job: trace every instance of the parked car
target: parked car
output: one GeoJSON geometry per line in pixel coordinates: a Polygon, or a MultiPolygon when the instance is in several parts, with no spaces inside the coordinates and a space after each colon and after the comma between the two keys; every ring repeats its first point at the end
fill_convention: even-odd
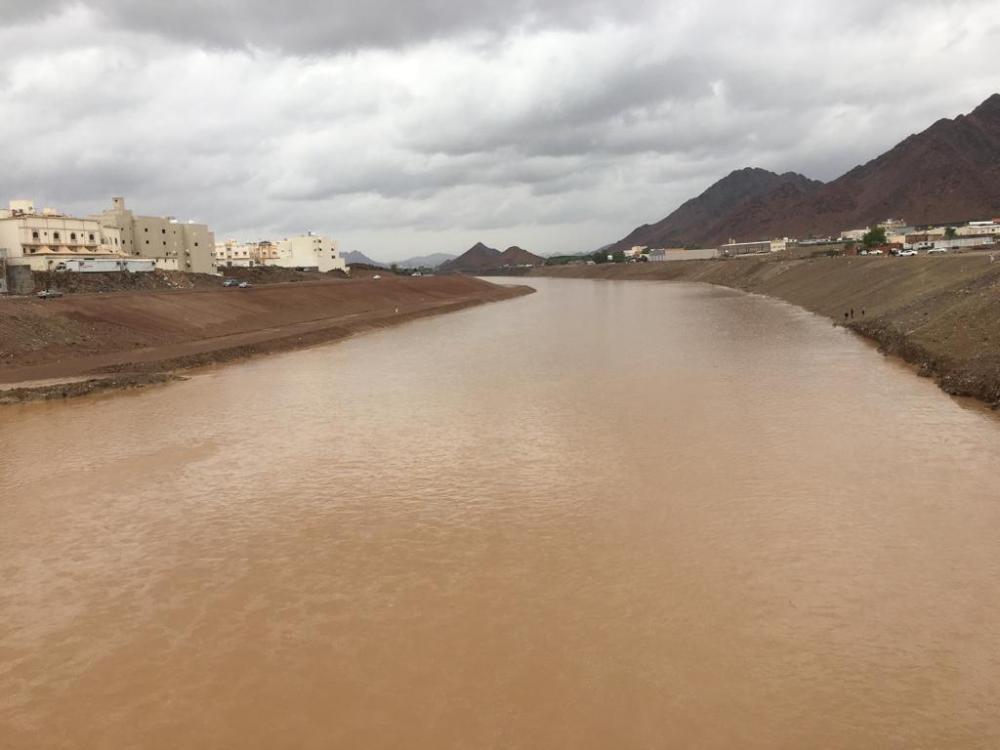
{"type": "Polygon", "coordinates": [[[902,250],[898,252],[898,257],[906,257],[917,256],[918,252],[915,250],[902,250]]]}
{"type": "Polygon", "coordinates": [[[36,296],[41,299],[48,299],[59,298],[63,296],[63,293],[59,291],[50,289],[46,289],[36,293],[36,296]]]}
{"type": "Polygon", "coordinates": [[[949,251],[945,248],[938,248],[934,247],[936,248],[931,248],[927,250],[927,254],[945,254],[949,251]]]}
{"type": "Polygon", "coordinates": [[[238,288],[244,289],[246,288],[250,288],[252,285],[252,283],[244,280],[238,283],[238,288]]]}
{"type": "Polygon", "coordinates": [[[881,250],[876,249],[868,252],[868,255],[883,255],[883,251],[881,250]]]}
{"type": "Polygon", "coordinates": [[[225,287],[235,287],[239,285],[239,280],[232,278],[228,278],[224,280],[223,285],[225,287]]]}
{"type": "Polygon", "coordinates": [[[866,250],[861,250],[858,255],[865,256],[869,255],[869,252],[866,250]]]}
{"type": "Polygon", "coordinates": [[[381,279],[381,276],[378,274],[377,274],[373,276],[373,279],[381,279]]]}

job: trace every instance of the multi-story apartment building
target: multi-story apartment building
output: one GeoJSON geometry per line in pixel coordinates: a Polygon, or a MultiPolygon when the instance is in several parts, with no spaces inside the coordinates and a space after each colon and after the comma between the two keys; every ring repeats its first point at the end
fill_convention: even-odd
{"type": "Polygon", "coordinates": [[[281,240],[270,245],[266,253],[261,254],[262,263],[265,265],[327,272],[335,270],[346,271],[346,263],[339,253],[336,242],[322,235],[317,235],[311,233],[281,240]]]}
{"type": "Polygon", "coordinates": [[[206,224],[182,223],[171,217],[138,216],[125,207],[124,197],[114,197],[112,201],[112,207],[93,217],[105,224],[119,228],[124,252],[132,256],[161,259],[176,260],[178,269],[187,272],[212,274],[216,272],[214,235],[206,224]]]}
{"type": "Polygon", "coordinates": [[[221,243],[215,243],[215,262],[218,269],[237,267],[253,267],[261,264],[259,258],[259,243],[241,243],[231,239],[221,243]]]}
{"type": "Polygon", "coordinates": [[[37,212],[32,201],[18,200],[10,202],[8,210],[0,210],[0,246],[9,265],[26,265],[35,271],[62,270],[71,265],[73,261],[88,261],[126,259],[121,231],[117,226],[94,218],[71,217],[47,208],[37,212]]]}

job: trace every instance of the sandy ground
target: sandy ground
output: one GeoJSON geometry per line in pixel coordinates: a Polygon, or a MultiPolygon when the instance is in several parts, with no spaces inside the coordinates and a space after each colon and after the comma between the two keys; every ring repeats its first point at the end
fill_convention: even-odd
{"type": "Polygon", "coordinates": [[[28,298],[0,299],[0,384],[5,385],[2,401],[24,400],[34,390],[46,397],[68,395],[120,386],[134,387],[149,379],[160,383],[164,372],[339,339],[360,331],[530,293],[530,288],[497,286],[474,278],[458,277],[413,278],[386,276],[380,279],[288,283],[241,289],[201,289],[72,295],[50,301],[28,298]]]}
{"type": "Polygon", "coordinates": [[[949,256],[887,257],[843,257],[800,259],[761,257],[728,260],[552,267],[533,270],[532,275],[576,278],[678,280],[711,283],[779,298],[830,318],[876,341],[885,352],[900,356],[918,367],[921,374],[935,378],[948,393],[978,398],[993,405],[1000,404],[1000,261],[991,263],[988,253],[949,256]]]}

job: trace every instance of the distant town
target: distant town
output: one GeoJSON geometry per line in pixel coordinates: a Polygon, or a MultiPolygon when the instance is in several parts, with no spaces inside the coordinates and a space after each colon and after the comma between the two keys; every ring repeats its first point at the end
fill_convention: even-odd
{"type": "Polygon", "coordinates": [[[222,274],[226,268],[264,266],[320,272],[348,271],[335,240],[309,232],[297,236],[251,243],[240,243],[233,240],[217,243],[213,231],[205,224],[181,221],[171,216],[138,215],[126,206],[124,197],[114,197],[108,210],[86,217],[70,216],[52,208],[37,209],[32,200],[11,200],[7,209],[0,210],[0,292],[28,289],[32,272],[89,273],[170,271],[197,274],[222,274]]]}
{"type": "Polygon", "coordinates": [[[863,228],[845,230],[839,236],[801,240],[789,238],[744,242],[731,241],[716,248],[653,248],[638,246],[613,254],[597,253],[598,258],[583,262],[628,261],[644,261],[656,262],[726,258],[782,252],[795,247],[812,248],[821,247],[842,255],[915,255],[921,252],[936,254],[969,249],[991,249],[1000,239],[1000,219],[973,221],[962,224],[917,227],[907,224],[904,220],[890,218],[878,224],[863,228]]]}

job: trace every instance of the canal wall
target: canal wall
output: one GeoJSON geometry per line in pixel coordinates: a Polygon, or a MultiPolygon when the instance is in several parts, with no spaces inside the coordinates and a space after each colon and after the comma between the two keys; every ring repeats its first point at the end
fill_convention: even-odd
{"type": "Polygon", "coordinates": [[[710,283],[778,298],[824,316],[878,343],[883,352],[901,357],[916,366],[921,374],[933,378],[950,394],[973,397],[1000,406],[1000,264],[985,254],[926,257],[839,257],[796,259],[768,257],[664,263],[613,264],[547,267],[533,270],[531,276],[617,280],[666,280],[710,283]]]}

